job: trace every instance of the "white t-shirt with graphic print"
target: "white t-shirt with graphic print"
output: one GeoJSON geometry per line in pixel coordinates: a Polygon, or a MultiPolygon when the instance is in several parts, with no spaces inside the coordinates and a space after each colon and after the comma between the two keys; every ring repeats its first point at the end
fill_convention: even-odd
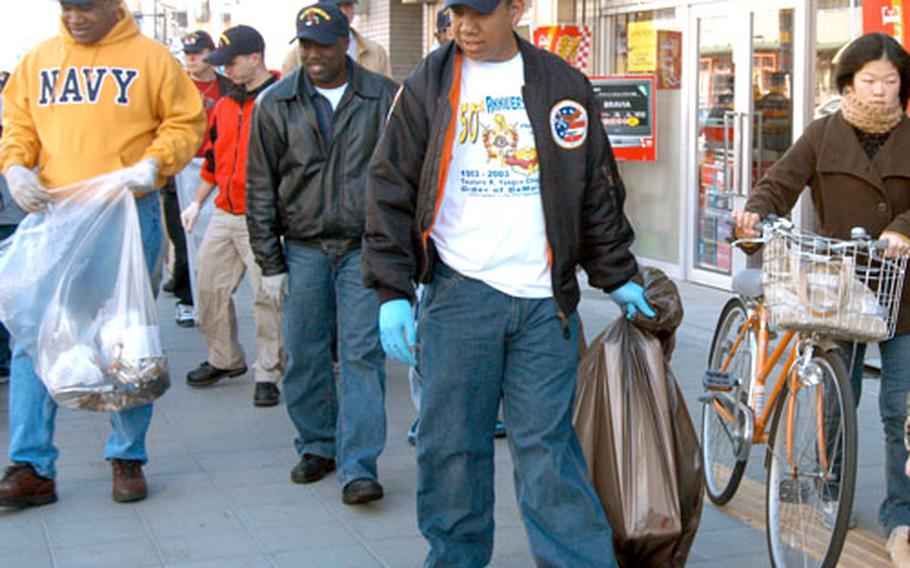
{"type": "Polygon", "coordinates": [[[553,296],[543,209],[540,193],[539,165],[533,133],[521,92],[524,82],[523,60],[519,53],[513,59],[503,62],[478,62],[465,58],[463,62],[459,108],[455,109],[457,128],[442,203],[430,235],[442,260],[455,270],[511,296],[525,298],[545,298],[553,296]]]}

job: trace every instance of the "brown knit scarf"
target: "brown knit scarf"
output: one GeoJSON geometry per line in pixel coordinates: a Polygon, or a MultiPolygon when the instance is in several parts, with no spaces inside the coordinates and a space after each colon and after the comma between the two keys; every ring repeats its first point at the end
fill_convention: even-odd
{"type": "Polygon", "coordinates": [[[895,128],[902,118],[904,111],[899,105],[887,108],[870,105],[860,100],[853,91],[848,89],[844,93],[840,109],[845,120],[851,125],[864,132],[872,134],[884,134],[895,128]]]}

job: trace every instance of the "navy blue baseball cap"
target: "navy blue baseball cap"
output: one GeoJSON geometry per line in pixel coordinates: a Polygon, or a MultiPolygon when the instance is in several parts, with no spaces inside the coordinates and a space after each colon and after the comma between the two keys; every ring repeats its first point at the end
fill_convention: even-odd
{"type": "Polygon", "coordinates": [[[489,14],[493,12],[501,2],[503,0],[446,0],[444,8],[450,8],[456,6],[464,6],[480,14],[489,14]]]}
{"type": "Polygon", "coordinates": [[[183,52],[187,54],[199,53],[205,49],[214,50],[216,47],[213,40],[209,34],[202,30],[197,30],[187,35],[182,38],[183,52]]]}
{"type": "Polygon", "coordinates": [[[247,55],[255,53],[264,53],[265,49],[264,39],[259,32],[250,26],[239,25],[225,31],[220,37],[218,48],[207,56],[204,61],[210,65],[219,66],[228,64],[236,57],[240,55],[247,55]]]}
{"type": "Polygon", "coordinates": [[[436,18],[436,32],[439,33],[443,32],[451,26],[452,24],[450,13],[448,9],[444,8],[444,9],[437,11],[436,18]]]}
{"type": "Polygon", "coordinates": [[[334,45],[339,38],[349,38],[350,28],[348,20],[344,14],[334,3],[326,2],[321,2],[305,8],[298,13],[296,40],[309,40],[324,46],[334,45]]]}

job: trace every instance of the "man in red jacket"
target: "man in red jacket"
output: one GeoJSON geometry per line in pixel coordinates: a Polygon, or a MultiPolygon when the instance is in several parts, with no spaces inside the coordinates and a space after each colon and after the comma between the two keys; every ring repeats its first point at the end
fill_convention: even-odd
{"type": "Polygon", "coordinates": [[[183,226],[190,232],[199,214],[199,209],[216,185],[220,189],[215,201],[215,209],[199,252],[197,268],[197,309],[199,324],[210,350],[209,358],[187,375],[187,385],[194,387],[209,386],[224,378],[239,376],[247,372],[244,352],[239,342],[233,296],[246,270],[250,271],[254,297],[253,311],[256,322],[258,353],[254,366],[256,384],[253,403],[257,406],[273,406],[279,403],[278,379],[283,376],[286,357],[281,340],[281,294],[268,288],[273,282],[263,278],[251,250],[246,221],[246,169],[250,122],[256,97],[279,79],[264,67],[264,39],[254,28],[241,25],[228,30],[222,35],[219,47],[205,59],[209,64],[223,66],[227,75],[238,86],[218,100],[212,116],[199,189],[195,201],[182,212],[183,226]]]}

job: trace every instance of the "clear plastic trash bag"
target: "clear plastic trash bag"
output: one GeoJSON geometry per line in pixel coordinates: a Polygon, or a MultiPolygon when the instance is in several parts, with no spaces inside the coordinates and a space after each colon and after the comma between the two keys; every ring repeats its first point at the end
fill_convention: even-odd
{"type": "Polygon", "coordinates": [[[123,188],[118,172],[52,191],[54,200],[43,213],[28,215],[12,238],[0,244],[0,317],[18,346],[32,358],[37,373],[56,402],[64,407],[102,411],[123,410],[151,402],[165,392],[170,385],[167,361],[160,340],[157,316],[143,249],[137,209],[133,195],[123,188]]]}

